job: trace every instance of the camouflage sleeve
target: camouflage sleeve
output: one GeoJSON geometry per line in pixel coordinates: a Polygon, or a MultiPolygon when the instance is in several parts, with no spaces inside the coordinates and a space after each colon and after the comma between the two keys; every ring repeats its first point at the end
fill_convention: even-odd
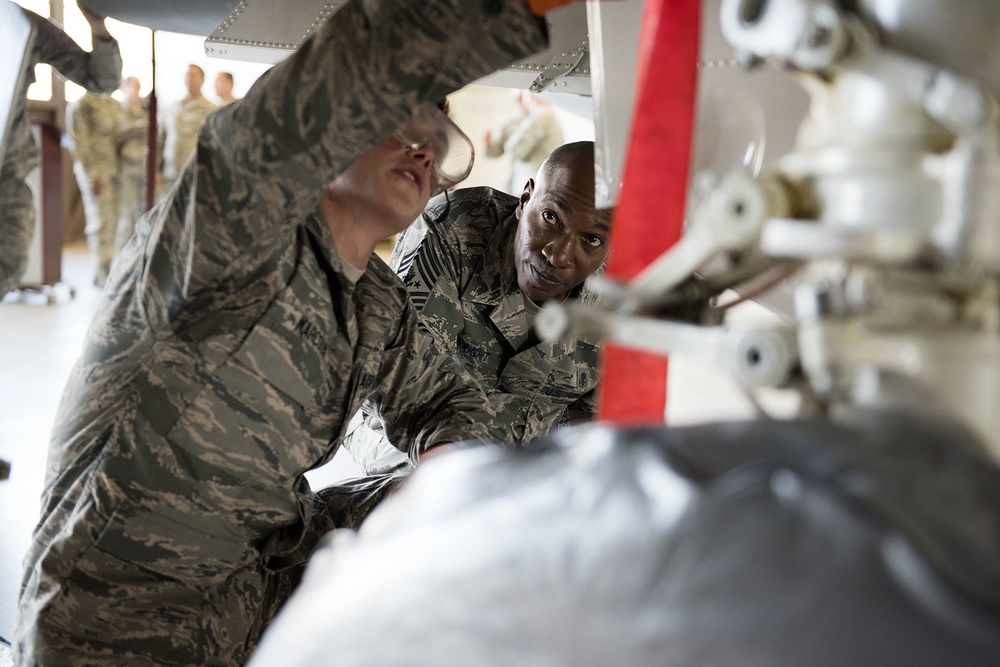
{"type": "Polygon", "coordinates": [[[591,390],[569,405],[567,409],[573,412],[579,412],[593,415],[596,414],[597,408],[597,401],[596,390],[591,390]]]}
{"type": "Polygon", "coordinates": [[[122,61],[117,40],[93,39],[92,52],[85,51],[55,23],[29,12],[29,17],[35,22],[37,31],[33,49],[33,57],[36,62],[46,63],[52,66],[65,78],[93,92],[109,94],[116,90],[121,82],[122,61]]]}
{"type": "Polygon", "coordinates": [[[444,229],[439,227],[428,230],[415,250],[411,252],[408,269],[402,278],[406,286],[409,298],[419,315],[419,325],[421,330],[431,335],[440,349],[452,356],[457,356],[457,338],[465,323],[459,286],[463,284],[460,244],[444,229]],[[433,292],[434,298],[428,308],[428,301],[433,292]]]}
{"type": "Polygon", "coordinates": [[[174,200],[172,216],[187,219],[184,231],[173,235],[186,247],[163,248],[160,262],[166,262],[178,288],[175,301],[185,301],[215,286],[214,281],[227,267],[229,280],[252,280],[257,267],[248,258],[262,256],[285,241],[288,232],[316,210],[324,188],[359,154],[383,138],[417,110],[469,82],[544,47],[546,39],[544,24],[529,12],[523,0],[460,2],[445,0],[357,0],[344,5],[290,57],[264,74],[241,101],[226,105],[209,116],[199,134],[196,160],[189,163],[178,184],[196,201],[174,200]]]}
{"type": "Polygon", "coordinates": [[[436,444],[469,440],[491,441],[489,426],[495,419],[495,414],[479,384],[448,355],[438,348],[432,338],[419,331],[413,309],[407,306],[395,339],[386,349],[380,375],[380,382],[368,404],[369,408],[381,416],[387,440],[403,451],[408,451],[412,463],[416,465],[419,453],[436,444]]]}

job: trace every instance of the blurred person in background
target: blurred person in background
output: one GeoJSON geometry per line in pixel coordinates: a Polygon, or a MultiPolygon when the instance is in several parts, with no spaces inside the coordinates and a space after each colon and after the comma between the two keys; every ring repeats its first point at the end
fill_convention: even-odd
{"type": "Polygon", "coordinates": [[[119,185],[119,163],[115,140],[122,122],[122,111],[120,103],[110,96],[87,92],[72,105],[71,113],[70,136],[73,142],[74,172],[81,194],[86,222],[85,231],[90,252],[96,263],[94,285],[104,286],[117,250],[115,239],[120,210],[119,185]]]}
{"type": "Polygon", "coordinates": [[[165,106],[159,118],[159,147],[160,165],[158,181],[164,195],[173,185],[188,158],[195,149],[198,133],[207,115],[217,107],[203,95],[202,90],[205,80],[204,69],[192,63],[187,69],[185,80],[187,95],[181,100],[165,106]]]}
{"type": "Polygon", "coordinates": [[[122,62],[117,40],[108,32],[103,17],[79,7],[91,30],[92,51],[85,51],[54,22],[27,10],[22,10],[35,27],[35,37],[28,59],[25,79],[12,111],[9,138],[0,173],[0,299],[18,286],[27,267],[28,251],[35,225],[35,210],[31,189],[26,180],[28,175],[40,162],[39,151],[32,135],[27,110],[27,89],[35,80],[34,71],[36,63],[50,64],[60,75],[90,91],[104,93],[113,92],[120,82],[122,62]]]}
{"type": "Polygon", "coordinates": [[[141,84],[137,77],[129,76],[123,80],[121,89],[125,97],[121,104],[121,122],[115,140],[119,164],[120,212],[114,241],[116,248],[120,249],[132,234],[137,220],[146,211],[146,164],[149,114],[146,100],[140,97],[141,84]]]}
{"type": "Polygon", "coordinates": [[[494,158],[506,156],[510,159],[509,180],[504,191],[512,193],[522,192],[528,180],[534,178],[543,161],[559,146],[564,143],[562,128],[550,105],[527,90],[516,90],[514,95],[517,111],[499,130],[487,130],[484,136],[485,154],[494,158]]]}

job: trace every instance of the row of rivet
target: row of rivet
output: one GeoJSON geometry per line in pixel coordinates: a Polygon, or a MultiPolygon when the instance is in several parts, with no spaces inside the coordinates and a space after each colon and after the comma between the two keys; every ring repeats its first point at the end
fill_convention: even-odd
{"type": "MultiPolygon", "coordinates": [[[[276,43],[257,40],[235,39],[218,36],[214,40],[224,43],[245,46],[285,49],[295,49],[299,45],[295,44],[276,43]]],[[[335,12],[338,3],[326,2],[301,38],[303,42],[335,12]]],[[[244,11],[247,6],[247,0],[240,0],[237,6],[218,28],[215,33],[221,33],[230,28],[244,11]]]]}

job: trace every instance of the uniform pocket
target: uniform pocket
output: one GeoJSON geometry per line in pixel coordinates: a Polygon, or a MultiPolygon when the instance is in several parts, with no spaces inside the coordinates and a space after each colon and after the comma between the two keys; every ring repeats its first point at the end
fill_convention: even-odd
{"type": "MultiPolygon", "coordinates": [[[[237,573],[244,582],[250,574],[259,579],[256,552],[224,530],[221,535],[204,532],[215,529],[210,521],[191,516],[185,526],[128,500],[119,503],[91,543],[84,536],[102,519],[88,500],[79,504],[80,519],[73,525],[73,539],[56,545],[61,548],[83,548],[59,578],[43,572],[41,579],[49,592],[34,621],[48,637],[79,637],[98,646],[113,644],[116,650],[145,655],[162,650],[158,657],[167,662],[174,651],[194,651],[206,659],[223,638],[212,625],[221,590],[231,597],[234,593],[228,581],[237,573]]],[[[259,596],[259,585],[238,587],[246,595],[259,596]]]]}
{"type": "Polygon", "coordinates": [[[112,574],[121,570],[112,563],[120,562],[126,570],[144,572],[161,580],[172,580],[194,589],[210,590],[216,587],[234,572],[255,561],[256,552],[248,543],[248,538],[212,512],[181,512],[172,508],[151,509],[134,502],[127,501],[120,504],[90,550],[82,558],[76,569],[100,579],[102,570],[93,564],[103,559],[94,556],[96,551],[106,556],[112,574]],[[178,515],[171,519],[170,512],[178,515]]]}
{"type": "Polygon", "coordinates": [[[290,480],[319,461],[327,450],[332,433],[329,411],[330,373],[325,360],[326,344],[316,327],[279,304],[273,304],[239,347],[209,376],[166,435],[169,441],[186,452],[195,478],[268,490],[277,479],[290,480]]]}
{"type": "Polygon", "coordinates": [[[259,377],[308,410],[320,406],[329,381],[329,370],[326,364],[326,356],[330,346],[323,326],[308,314],[279,302],[272,305],[266,312],[231,358],[251,373],[259,377]]]}
{"type": "Polygon", "coordinates": [[[262,585],[260,573],[246,563],[241,546],[198,534],[201,543],[194,544],[195,532],[179,530],[152,515],[136,516],[126,521],[122,515],[116,515],[91,549],[85,552],[62,587],[62,594],[50,607],[41,621],[59,635],[84,639],[96,649],[110,650],[120,661],[141,657],[137,662],[163,664],[234,664],[223,656],[240,655],[253,611],[259,604],[262,585]]]}

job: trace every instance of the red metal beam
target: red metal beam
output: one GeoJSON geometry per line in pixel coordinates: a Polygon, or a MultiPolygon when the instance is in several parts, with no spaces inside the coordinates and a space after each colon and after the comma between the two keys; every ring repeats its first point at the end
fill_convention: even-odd
{"type": "MultiPolygon", "coordinates": [[[[612,226],[612,250],[607,271],[610,277],[623,280],[631,279],[677,241],[682,233],[695,107],[701,9],[701,0],[647,0],[643,12],[637,69],[637,97],[623,174],[623,183],[612,226]]],[[[599,418],[621,424],[663,422],[666,404],[667,360],[663,357],[628,350],[606,343],[604,347],[599,418]]]]}

